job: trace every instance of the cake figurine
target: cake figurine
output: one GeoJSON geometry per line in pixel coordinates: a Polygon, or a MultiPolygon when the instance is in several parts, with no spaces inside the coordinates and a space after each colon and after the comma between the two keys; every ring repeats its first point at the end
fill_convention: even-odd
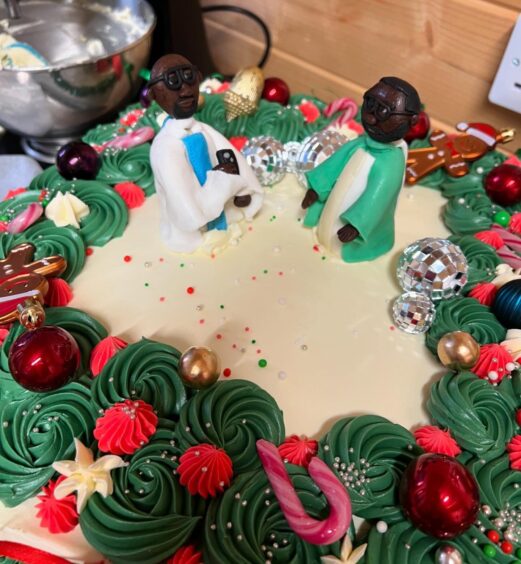
{"type": "Polygon", "coordinates": [[[302,208],[307,211],[303,225],[316,228],[316,233],[319,243],[333,254],[339,256],[346,262],[355,262],[372,260],[389,251],[394,244],[394,216],[398,195],[403,184],[406,162],[407,146],[403,138],[417,121],[421,106],[419,96],[415,88],[404,80],[394,77],[384,77],[365,93],[361,116],[365,134],[346,144],[328,159],[307,174],[309,188],[302,202],[302,208]]]}
{"type": "Polygon", "coordinates": [[[262,206],[263,191],[255,176],[244,159],[223,136],[211,127],[194,119],[197,108],[199,94],[200,72],[186,58],[177,54],[170,54],[159,59],[153,67],[149,84],[149,94],[168,115],[161,130],[152,144],[151,161],[161,212],[161,237],[172,251],[190,253],[207,243],[213,248],[238,234],[237,223],[243,219],[251,220],[262,206]]]}

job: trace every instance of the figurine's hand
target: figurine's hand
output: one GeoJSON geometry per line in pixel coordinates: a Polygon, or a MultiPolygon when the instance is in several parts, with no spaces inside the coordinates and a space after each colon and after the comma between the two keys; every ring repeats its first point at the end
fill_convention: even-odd
{"type": "Polygon", "coordinates": [[[213,169],[213,170],[225,172],[226,173],[235,175],[239,173],[237,168],[235,164],[233,163],[224,163],[216,165],[213,169]]]}
{"type": "Polygon", "coordinates": [[[342,243],[348,243],[354,240],[359,235],[359,231],[354,227],[352,225],[346,224],[336,232],[339,239],[342,243]]]}
{"type": "Polygon", "coordinates": [[[240,196],[236,196],[233,201],[234,205],[239,208],[241,208],[246,207],[250,205],[252,200],[251,195],[248,194],[240,196]]]}
{"type": "Polygon", "coordinates": [[[311,188],[309,189],[308,189],[304,198],[301,204],[301,208],[305,209],[309,208],[311,205],[317,201],[319,197],[316,191],[311,188]]]}

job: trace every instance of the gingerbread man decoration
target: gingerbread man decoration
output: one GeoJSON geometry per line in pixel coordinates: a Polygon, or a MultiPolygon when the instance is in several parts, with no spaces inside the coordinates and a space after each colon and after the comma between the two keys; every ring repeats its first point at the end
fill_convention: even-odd
{"type": "Polygon", "coordinates": [[[26,300],[31,299],[42,302],[48,290],[48,282],[46,277],[58,276],[64,272],[67,266],[66,260],[60,256],[51,256],[33,262],[35,247],[29,243],[23,243],[13,248],[5,259],[0,260],[0,324],[8,323],[18,319],[18,305],[23,304],[26,300]]]}
{"type": "Polygon", "coordinates": [[[506,143],[512,140],[514,136],[514,129],[497,130],[489,125],[481,123],[459,123],[456,128],[463,133],[450,135],[441,130],[434,130],[429,138],[430,147],[409,150],[407,159],[406,184],[415,184],[422,178],[440,168],[444,168],[451,177],[460,177],[466,175],[469,171],[469,162],[479,159],[495,147],[497,143],[506,143]]]}

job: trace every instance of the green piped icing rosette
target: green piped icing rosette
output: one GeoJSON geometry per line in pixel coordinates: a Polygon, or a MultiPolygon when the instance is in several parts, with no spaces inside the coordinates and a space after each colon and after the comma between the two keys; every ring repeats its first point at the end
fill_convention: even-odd
{"type": "Polygon", "coordinates": [[[114,494],[106,498],[97,495],[92,497],[81,515],[80,524],[83,533],[91,545],[115,563],[153,564],[164,561],[190,540],[196,528],[203,519],[205,504],[201,498],[191,496],[185,488],[181,486],[175,474],[181,450],[177,447],[173,432],[174,424],[164,420],[150,442],[131,457],[127,467],[113,471],[114,494]]]}
{"type": "Polygon", "coordinates": [[[180,412],[191,393],[186,390],[178,374],[178,366],[180,354],[175,348],[143,338],[140,342],[132,344],[127,347],[107,363],[100,375],[95,379],[92,392],[94,402],[98,409],[107,409],[115,403],[128,399],[140,399],[152,405],[160,417],[167,417],[173,420],[178,420],[180,412]]]}
{"type": "Polygon", "coordinates": [[[471,235],[459,235],[457,236],[451,236],[449,239],[460,247],[468,263],[468,280],[464,290],[467,294],[478,282],[490,282],[496,277],[495,269],[501,262],[493,248],[471,235]]]}
{"type": "MultiPolygon", "coordinates": [[[[329,554],[339,557],[339,542],[326,546],[317,546],[304,542],[289,528],[264,471],[259,470],[241,474],[221,497],[213,500],[208,509],[204,528],[204,561],[209,563],[264,564],[267,560],[274,563],[311,564],[320,562],[320,557],[329,554]]],[[[302,467],[287,464],[286,468],[296,492],[307,513],[314,519],[326,519],[328,512],[328,505],[320,490],[302,467]]]]}

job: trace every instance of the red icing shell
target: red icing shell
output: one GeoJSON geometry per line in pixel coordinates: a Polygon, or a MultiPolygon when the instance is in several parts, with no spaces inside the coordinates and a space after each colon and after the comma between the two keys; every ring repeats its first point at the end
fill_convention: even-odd
{"type": "Polygon", "coordinates": [[[148,442],[150,437],[155,433],[158,422],[158,418],[154,411],[152,406],[141,400],[127,400],[115,404],[104,413],[96,422],[96,426],[93,434],[98,441],[98,446],[101,451],[117,455],[132,454],[148,442]]]}
{"type": "Polygon", "coordinates": [[[8,232],[8,222],[2,221],[0,221],[0,233],[4,233],[8,232]]]}
{"type": "Polygon", "coordinates": [[[125,126],[130,127],[134,126],[140,118],[144,115],[145,111],[144,109],[134,109],[127,113],[127,114],[120,118],[120,123],[125,126]]]}
{"type": "Polygon", "coordinates": [[[99,342],[94,348],[91,353],[90,362],[90,368],[91,372],[94,377],[98,376],[108,361],[118,352],[123,349],[128,345],[125,341],[116,337],[109,336],[99,342]]]}
{"type": "Polygon", "coordinates": [[[487,231],[482,231],[475,234],[474,237],[484,243],[492,247],[497,250],[503,246],[504,242],[501,236],[497,233],[488,229],[487,231]]]}
{"type": "Polygon", "coordinates": [[[478,361],[475,366],[470,370],[482,379],[487,379],[493,383],[498,383],[515,368],[514,362],[513,358],[509,352],[499,344],[489,344],[480,346],[480,356],[478,361]]]}
{"type": "Polygon", "coordinates": [[[3,325],[1,326],[0,327],[0,345],[3,344],[9,333],[11,328],[11,325],[3,325]]]}
{"type": "Polygon", "coordinates": [[[36,515],[40,520],[40,526],[49,530],[51,534],[66,533],[71,531],[78,525],[78,514],[76,508],[76,495],[70,494],[64,498],[59,500],[54,497],[54,490],[59,483],[66,479],[65,476],[61,476],[55,481],[50,481],[47,485],[42,488],[42,493],[36,497],[41,501],[35,506],[38,511],[36,515]]]}
{"type": "Polygon", "coordinates": [[[19,187],[21,188],[12,189],[8,191],[4,198],[4,201],[12,198],[27,191],[27,189],[23,187],[19,187]]]}
{"type": "Polygon", "coordinates": [[[248,137],[244,136],[234,136],[229,139],[230,143],[240,152],[248,140],[248,137]]]}
{"type": "Polygon", "coordinates": [[[45,305],[53,307],[63,307],[69,304],[73,297],[72,289],[66,281],[60,278],[48,278],[49,288],[45,298],[45,305]]]}
{"type": "Polygon", "coordinates": [[[320,111],[318,107],[314,103],[310,101],[304,101],[297,107],[303,115],[305,123],[312,123],[316,121],[320,116],[320,111]]]}
{"type": "Polygon", "coordinates": [[[431,426],[427,425],[420,428],[415,431],[414,434],[417,443],[422,449],[428,453],[442,454],[454,457],[461,453],[461,449],[455,440],[451,435],[449,430],[443,430],[435,426],[431,426]]]}
{"type": "Polygon", "coordinates": [[[316,440],[311,440],[306,437],[300,437],[296,435],[292,435],[286,438],[284,442],[278,447],[279,452],[284,461],[307,468],[312,458],[317,454],[318,444],[316,440]]]}
{"type": "Polygon", "coordinates": [[[203,564],[202,552],[198,551],[194,545],[188,545],[182,547],[178,549],[176,553],[166,561],[166,564],[203,564]]]}
{"type": "Polygon", "coordinates": [[[186,486],[191,495],[199,495],[204,498],[211,496],[213,497],[220,493],[230,484],[233,474],[232,461],[225,451],[209,444],[201,444],[189,448],[179,459],[180,463],[177,470],[180,478],[181,485],[186,486]]]}
{"type": "Polygon", "coordinates": [[[511,232],[517,235],[521,235],[521,212],[515,212],[511,217],[511,219],[508,227],[511,232]]]}
{"type": "Polygon", "coordinates": [[[506,447],[508,454],[510,462],[510,467],[514,470],[521,470],[521,435],[515,435],[507,445],[506,447]]]}
{"type": "Polygon", "coordinates": [[[494,284],[490,282],[483,282],[478,284],[469,292],[468,296],[477,300],[481,304],[490,307],[493,303],[498,290],[494,284]]]}
{"type": "Polygon", "coordinates": [[[114,186],[114,189],[119,195],[123,200],[129,209],[134,209],[140,207],[145,201],[145,194],[142,188],[135,184],[131,182],[123,182],[114,186]]]}

